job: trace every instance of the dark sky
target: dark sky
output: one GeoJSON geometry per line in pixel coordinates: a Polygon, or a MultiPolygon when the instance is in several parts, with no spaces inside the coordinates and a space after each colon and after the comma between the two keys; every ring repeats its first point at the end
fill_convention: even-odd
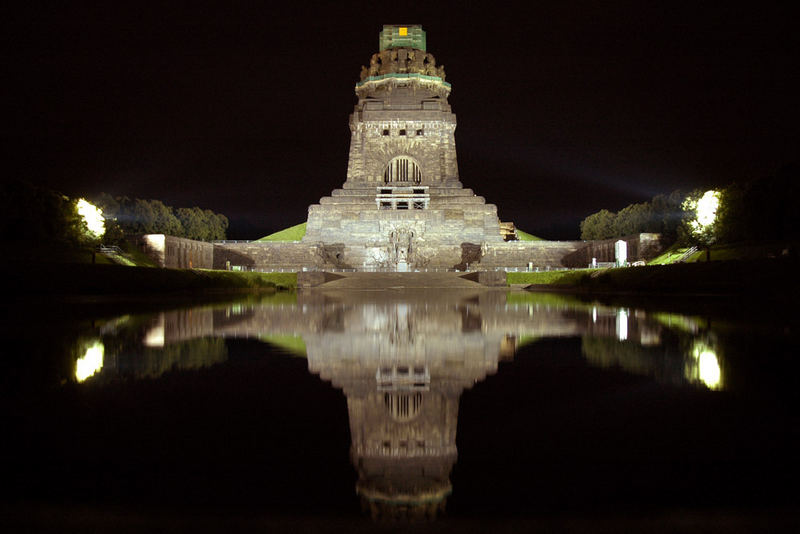
{"type": "Polygon", "coordinates": [[[255,238],[305,220],[308,206],[345,182],[349,140],[348,117],[356,100],[353,91],[360,69],[377,49],[378,33],[384,23],[420,23],[427,32],[428,48],[445,67],[453,91],[449,100],[459,120],[456,135],[461,181],[497,206],[501,219],[548,238],[576,238],[580,219],[602,208],[616,209],[676,189],[705,188],[769,175],[797,159],[798,119],[797,18],[770,2],[724,2],[713,8],[699,2],[532,2],[524,9],[501,3],[410,3],[404,8],[366,8],[374,2],[342,2],[311,8],[277,7],[267,2],[252,2],[241,8],[225,3],[213,10],[188,3],[179,7],[103,2],[96,9],[40,6],[3,12],[5,119],[1,122],[7,174],[75,196],[89,196],[103,191],[132,197],[160,199],[173,206],[200,206],[224,213],[232,219],[232,238],[255,238]]]}

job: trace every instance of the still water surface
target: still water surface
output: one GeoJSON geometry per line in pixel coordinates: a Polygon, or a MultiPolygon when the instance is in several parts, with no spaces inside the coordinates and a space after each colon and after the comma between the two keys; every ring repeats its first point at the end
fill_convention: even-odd
{"type": "Polygon", "coordinates": [[[799,431],[798,418],[796,320],[763,308],[700,316],[663,312],[659,306],[610,306],[553,295],[512,292],[311,292],[231,303],[112,317],[23,317],[6,325],[10,348],[4,384],[11,394],[4,408],[6,428],[15,438],[5,466],[6,502],[58,506],[103,506],[192,513],[224,510],[243,514],[412,519],[540,517],[555,514],[656,514],[680,511],[796,511],[799,431]]]}

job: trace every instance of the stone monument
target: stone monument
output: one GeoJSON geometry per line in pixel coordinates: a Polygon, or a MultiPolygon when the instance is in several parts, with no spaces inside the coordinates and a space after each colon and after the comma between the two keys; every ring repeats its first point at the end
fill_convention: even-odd
{"type": "MultiPolygon", "coordinates": [[[[462,186],[459,176],[455,140],[456,119],[447,100],[451,91],[443,66],[427,50],[426,35],[420,25],[385,25],[379,35],[378,51],[362,69],[354,91],[358,99],[349,122],[351,134],[347,173],[343,186],[309,207],[305,237],[299,242],[255,242],[214,244],[213,265],[217,269],[317,271],[336,269],[403,271],[438,269],[491,271],[513,269],[546,269],[566,266],[565,257],[587,246],[579,241],[517,241],[513,223],[500,223],[496,207],[462,186]]],[[[576,259],[584,267],[583,258],[576,259]]]]}
{"type": "Polygon", "coordinates": [[[448,102],[451,86],[446,82],[444,69],[427,50],[425,33],[419,25],[385,25],[380,33],[379,50],[361,70],[361,78],[354,89],[359,101],[350,117],[351,137],[347,178],[342,187],[309,208],[305,243],[320,245],[326,260],[344,268],[404,270],[432,267],[447,267],[479,261],[482,247],[503,242],[496,207],[462,186],[459,180],[454,134],[457,122],[448,102]]]}

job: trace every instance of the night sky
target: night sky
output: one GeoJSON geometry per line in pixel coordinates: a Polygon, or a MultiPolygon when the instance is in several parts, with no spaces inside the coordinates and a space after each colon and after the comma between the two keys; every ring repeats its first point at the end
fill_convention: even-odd
{"type": "Polygon", "coordinates": [[[249,7],[209,9],[188,3],[180,7],[104,2],[97,9],[40,6],[3,11],[5,120],[1,121],[6,174],[77,197],[105,193],[162,200],[177,207],[198,205],[230,216],[229,238],[256,238],[306,220],[308,206],[345,182],[349,140],[348,117],[356,100],[353,90],[361,68],[378,49],[378,34],[384,23],[420,23],[427,32],[428,49],[444,67],[453,89],[450,102],[458,118],[456,136],[461,182],[497,206],[501,220],[512,220],[521,229],[548,238],[578,238],[580,219],[602,208],[614,210],[677,189],[705,188],[766,176],[797,160],[798,120],[797,17],[769,2],[724,2],[712,8],[697,2],[532,2],[524,10],[499,3],[406,3],[407,7],[369,8],[399,3],[343,2],[306,9],[253,1],[249,7]]]}

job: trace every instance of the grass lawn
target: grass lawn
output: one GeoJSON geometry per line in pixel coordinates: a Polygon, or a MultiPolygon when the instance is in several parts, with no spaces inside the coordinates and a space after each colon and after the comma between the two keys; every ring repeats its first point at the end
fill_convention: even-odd
{"type": "MultiPolygon", "coordinates": [[[[682,247],[672,246],[660,255],[647,262],[648,265],[664,265],[673,263],[689,250],[689,247],[682,247]]],[[[699,255],[699,251],[694,256],[699,255]]]]}
{"type": "Polygon", "coordinates": [[[279,289],[295,289],[297,285],[297,277],[296,273],[281,272],[272,272],[268,273],[256,272],[247,272],[216,270],[201,270],[177,270],[182,271],[194,272],[205,278],[214,286],[218,285],[222,287],[243,288],[262,288],[275,287],[279,289]]]}
{"type": "Polygon", "coordinates": [[[299,241],[302,239],[306,232],[306,222],[287,228],[256,240],[258,242],[276,242],[299,241]]]}
{"type": "Polygon", "coordinates": [[[260,339],[276,346],[293,355],[303,357],[307,357],[307,351],[305,343],[301,336],[281,335],[261,335],[260,339]]]}
{"type": "Polygon", "coordinates": [[[507,284],[513,284],[555,285],[578,285],[583,278],[593,272],[597,271],[597,269],[583,269],[579,270],[557,271],[527,272],[507,272],[507,284]]]}
{"type": "Polygon", "coordinates": [[[543,239],[523,231],[519,229],[516,229],[516,233],[519,241],[539,241],[543,239]]]}
{"type": "Polygon", "coordinates": [[[297,285],[296,273],[269,273],[190,269],[169,269],[81,263],[51,264],[36,263],[4,273],[10,286],[29,293],[75,295],[147,295],[177,293],[201,293],[205,291],[295,289],[297,285]]]}
{"type": "MultiPolygon", "coordinates": [[[[775,242],[771,243],[738,243],[711,246],[711,261],[750,260],[776,258],[782,255],[783,250],[791,248],[797,249],[797,244],[788,242],[775,242]]],[[[659,256],[649,261],[647,265],[666,265],[671,264],[678,260],[689,248],[672,246],[659,256]]],[[[683,261],[686,263],[701,263],[706,261],[706,251],[703,247],[683,261]]]]}

